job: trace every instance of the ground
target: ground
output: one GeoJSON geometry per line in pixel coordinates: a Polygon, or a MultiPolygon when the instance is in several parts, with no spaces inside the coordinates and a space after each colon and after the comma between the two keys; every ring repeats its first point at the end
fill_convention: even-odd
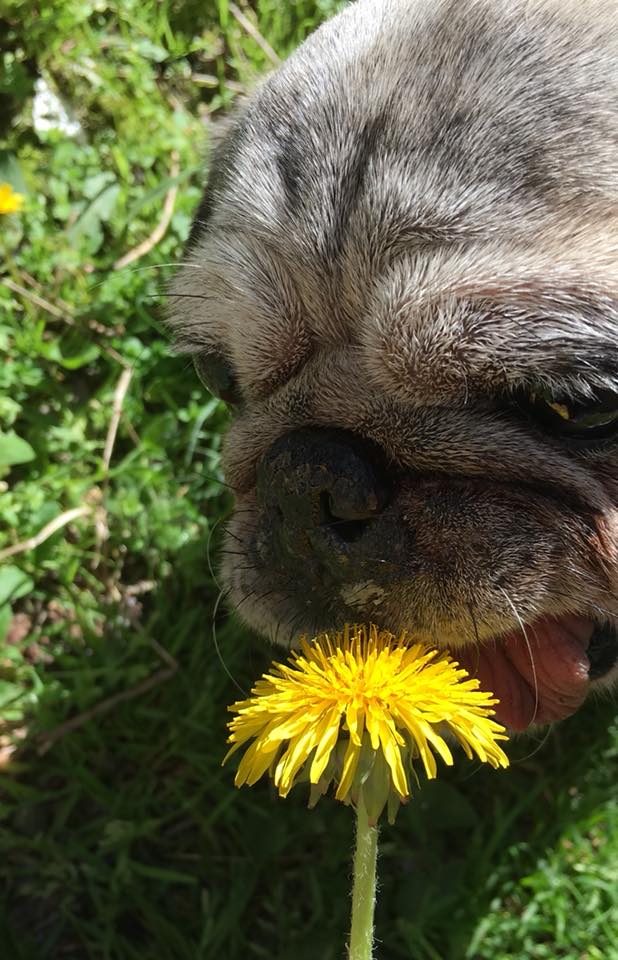
{"type": "MultiPolygon", "coordinates": [[[[222,768],[227,706],[269,662],[269,652],[217,603],[217,524],[231,506],[219,472],[218,449],[227,413],[201,389],[186,359],[174,355],[163,327],[162,296],[198,200],[210,129],[239,93],[336,7],[332,0],[262,0],[237,7],[226,0],[5,0],[0,9],[0,178],[26,197],[22,211],[0,216],[0,706],[0,943],[10,960],[213,960],[342,958],[348,920],[351,812],[327,799],[309,813],[302,786],[283,802],[266,785],[235,791],[232,769],[222,768]],[[39,80],[66,105],[67,115],[43,124],[39,80]]],[[[383,960],[521,959],[611,960],[618,957],[618,811],[614,785],[618,748],[615,704],[598,700],[544,738],[511,743],[512,768],[499,774],[466,763],[424,789],[382,833],[377,956],[383,960]]]]}

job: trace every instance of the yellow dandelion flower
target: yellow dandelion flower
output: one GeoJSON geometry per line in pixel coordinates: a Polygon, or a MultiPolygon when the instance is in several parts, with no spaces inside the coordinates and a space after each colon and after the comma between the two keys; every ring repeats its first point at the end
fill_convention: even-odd
{"type": "Polygon", "coordinates": [[[23,205],[24,200],[24,196],[14,191],[9,183],[0,183],[0,214],[9,214],[17,212],[21,210],[23,205]]]}
{"type": "Polygon", "coordinates": [[[503,726],[491,719],[497,699],[479,689],[479,681],[471,678],[447,653],[409,641],[405,633],[398,637],[372,626],[345,627],[342,633],[321,635],[312,642],[302,641],[300,649],[292,653],[287,664],[277,663],[256,683],[249,698],[228,708],[236,715],[228,724],[231,748],[225,759],[252,740],[239,764],[235,785],[253,784],[269,771],[280,795],[285,798],[296,782],[310,781],[313,805],[334,780],[337,800],[356,804],[361,788],[369,816],[374,823],[388,802],[391,821],[399,804],[410,796],[410,773],[416,778],[414,763],[419,760],[428,778],[437,776],[436,754],[449,766],[454,761],[447,737],[460,743],[469,759],[475,756],[496,768],[508,766],[508,759],[497,741],[508,739],[503,726]]]}

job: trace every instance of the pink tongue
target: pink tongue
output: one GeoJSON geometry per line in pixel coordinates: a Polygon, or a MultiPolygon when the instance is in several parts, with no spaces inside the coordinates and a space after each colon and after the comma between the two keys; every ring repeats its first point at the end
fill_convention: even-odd
{"type": "Polygon", "coordinates": [[[489,644],[453,651],[453,655],[471,675],[479,678],[482,689],[493,693],[500,701],[496,706],[496,718],[511,729],[523,730],[533,723],[544,724],[565,718],[575,712],[585,699],[589,685],[589,661],[586,653],[594,627],[590,621],[571,616],[558,620],[544,619],[526,627],[526,636],[520,631],[515,631],[489,644]]]}

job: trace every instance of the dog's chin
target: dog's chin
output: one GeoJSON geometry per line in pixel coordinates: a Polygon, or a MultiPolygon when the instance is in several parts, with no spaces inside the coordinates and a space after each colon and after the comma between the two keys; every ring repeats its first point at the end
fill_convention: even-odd
{"type": "MultiPolygon", "coordinates": [[[[537,725],[542,726],[567,718],[578,710],[592,691],[612,687],[618,679],[618,625],[597,622],[587,616],[566,615],[541,617],[514,629],[498,631],[492,636],[485,633],[480,641],[441,639],[439,633],[410,629],[411,635],[448,651],[480,684],[481,688],[492,693],[498,701],[495,706],[496,719],[513,731],[523,731],[537,725]]],[[[359,622],[359,609],[327,610],[307,597],[303,609],[290,608],[290,596],[271,591],[254,599],[244,616],[253,628],[273,642],[290,648],[295,646],[301,637],[338,629],[347,621],[359,622]]],[[[396,631],[403,628],[401,622],[395,625],[392,618],[382,616],[377,612],[363,619],[374,621],[379,626],[396,631]]],[[[242,603],[238,611],[243,614],[242,603]]]]}
{"type": "Polygon", "coordinates": [[[376,579],[354,583],[322,583],[299,563],[266,562],[260,553],[261,513],[248,503],[230,520],[228,550],[223,553],[222,572],[232,606],[252,628],[275,644],[289,648],[296,646],[301,638],[341,629],[344,623],[371,623],[397,634],[405,630],[412,639],[448,651],[486,691],[496,696],[495,717],[512,731],[522,731],[562,720],[577,712],[592,691],[614,688],[618,682],[618,619],[609,613],[606,588],[593,591],[591,577],[586,591],[566,590],[563,581],[555,583],[530,571],[518,581],[513,570],[517,607],[505,592],[489,583],[472,585],[459,576],[440,583],[427,577],[388,581],[385,571],[376,571],[376,579]],[[567,606],[563,601],[568,595],[573,598],[567,606]],[[240,547],[244,561],[238,562],[240,547]]]}

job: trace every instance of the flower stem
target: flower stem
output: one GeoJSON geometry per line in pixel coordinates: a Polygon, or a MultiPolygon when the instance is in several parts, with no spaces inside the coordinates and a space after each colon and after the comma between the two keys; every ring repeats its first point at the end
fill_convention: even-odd
{"type": "Polygon", "coordinates": [[[370,825],[362,791],[361,789],[357,805],[357,821],[356,844],[354,859],[353,890],[352,897],[352,920],[349,953],[349,960],[371,960],[373,953],[373,935],[376,888],[376,873],[378,832],[377,827],[370,825]]]}

